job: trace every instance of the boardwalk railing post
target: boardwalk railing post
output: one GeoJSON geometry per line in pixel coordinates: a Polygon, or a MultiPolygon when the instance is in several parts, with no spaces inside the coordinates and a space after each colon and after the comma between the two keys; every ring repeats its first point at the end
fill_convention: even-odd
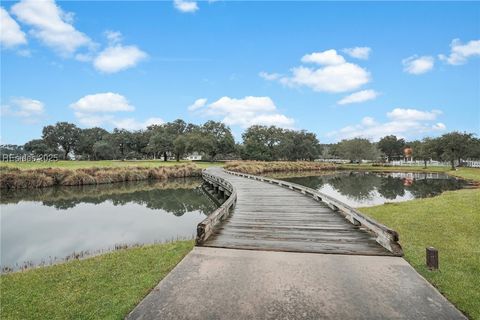
{"type": "Polygon", "coordinates": [[[438,251],[438,250],[432,247],[428,247],[427,249],[426,247],[426,261],[427,267],[431,270],[436,270],[439,268],[438,251]]]}

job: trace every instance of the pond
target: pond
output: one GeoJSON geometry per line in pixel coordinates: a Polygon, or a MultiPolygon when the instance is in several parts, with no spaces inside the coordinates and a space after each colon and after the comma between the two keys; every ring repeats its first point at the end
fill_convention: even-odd
{"type": "Polygon", "coordinates": [[[22,190],[1,190],[1,266],[17,269],[23,266],[45,264],[50,264],[74,254],[90,254],[112,249],[118,246],[152,243],[194,237],[196,232],[196,225],[218,207],[201,189],[202,180],[197,177],[187,179],[174,179],[167,182],[135,182],[76,187],[65,187],[22,190]]]}
{"type": "Polygon", "coordinates": [[[379,205],[388,202],[398,202],[421,198],[434,196],[448,190],[454,190],[463,188],[467,186],[467,182],[444,174],[428,173],[391,173],[369,172],[356,172],[337,171],[333,172],[327,172],[321,175],[310,175],[302,174],[302,176],[288,175],[271,175],[275,178],[295,183],[315,189],[327,195],[329,195],[353,207],[361,207],[379,205]]]}

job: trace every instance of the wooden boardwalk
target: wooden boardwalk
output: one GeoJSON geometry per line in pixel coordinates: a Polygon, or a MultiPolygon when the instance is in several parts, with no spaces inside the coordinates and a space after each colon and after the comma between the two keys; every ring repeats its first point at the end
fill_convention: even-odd
{"type": "Polygon", "coordinates": [[[209,169],[202,174],[209,191],[226,199],[224,203],[197,226],[196,247],[147,296],[126,318],[129,320],[180,319],[226,319],[230,320],[263,319],[419,319],[437,320],[466,319],[460,312],[429,284],[400,256],[402,252],[396,232],[363,215],[354,209],[313,189],[277,180],[226,172],[220,169],[209,169]]]}
{"type": "Polygon", "coordinates": [[[376,235],[371,233],[359,226],[354,225],[338,213],[333,211],[327,204],[297,192],[266,182],[258,181],[230,174],[221,169],[216,168],[207,170],[212,175],[230,182],[235,187],[237,199],[234,209],[223,222],[219,222],[202,246],[213,247],[258,250],[323,253],[370,255],[393,255],[387,250],[376,241],[376,235]]]}

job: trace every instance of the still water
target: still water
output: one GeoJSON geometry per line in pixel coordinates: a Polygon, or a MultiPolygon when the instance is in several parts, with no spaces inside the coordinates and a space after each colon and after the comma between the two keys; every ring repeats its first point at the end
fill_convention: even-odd
{"type": "Polygon", "coordinates": [[[91,186],[49,188],[9,191],[1,190],[1,266],[16,269],[27,263],[35,265],[44,263],[48,264],[64,258],[74,253],[85,251],[92,253],[113,248],[117,245],[128,245],[160,242],[180,238],[193,238],[196,231],[196,225],[215,209],[217,205],[201,190],[202,179],[174,179],[167,182],[136,182],[91,186]]]}
{"type": "Polygon", "coordinates": [[[463,188],[467,185],[466,181],[454,178],[444,174],[426,173],[389,173],[367,172],[349,172],[337,171],[314,176],[310,175],[304,176],[276,176],[277,179],[288,181],[312,188],[331,196],[353,207],[361,207],[379,205],[388,202],[398,202],[421,198],[434,196],[448,190],[454,190],[463,188]]]}

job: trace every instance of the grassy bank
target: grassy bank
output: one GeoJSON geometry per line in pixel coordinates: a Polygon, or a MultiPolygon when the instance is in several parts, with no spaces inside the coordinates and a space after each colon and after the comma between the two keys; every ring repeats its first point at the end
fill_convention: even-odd
{"type": "Polygon", "coordinates": [[[89,161],[77,161],[73,160],[67,161],[60,160],[62,161],[46,162],[1,162],[1,166],[12,168],[27,169],[50,168],[62,168],[69,169],[90,168],[94,167],[103,168],[109,168],[140,167],[163,167],[176,166],[182,164],[193,164],[200,168],[205,168],[213,166],[222,166],[224,162],[208,162],[176,161],[168,161],[166,162],[158,160],[129,160],[125,161],[113,160],[89,161]]]}
{"type": "Polygon", "coordinates": [[[47,168],[23,169],[8,167],[1,167],[0,176],[0,188],[7,189],[35,188],[57,186],[74,186],[104,184],[118,182],[152,180],[164,180],[170,178],[180,178],[197,176],[201,176],[201,169],[193,164],[183,164],[174,166],[148,167],[96,167],[71,169],[59,168],[47,168]]]}
{"type": "MultiPolygon", "coordinates": [[[[461,310],[473,319],[480,319],[480,276],[480,250],[478,245],[480,241],[480,189],[472,189],[446,192],[436,197],[389,204],[373,207],[360,209],[360,210],[399,232],[400,240],[405,252],[405,259],[420,273],[433,284],[452,302],[461,310]],[[428,271],[425,265],[425,247],[433,246],[439,250],[440,270],[435,272],[428,271]]],[[[480,181],[480,169],[462,168],[456,171],[456,175],[465,178],[480,181]]]]}
{"type": "Polygon", "coordinates": [[[335,170],[337,166],[330,164],[317,162],[301,161],[274,161],[270,162],[256,161],[232,161],[225,164],[224,168],[232,171],[245,173],[258,175],[263,173],[284,172],[318,171],[325,170],[335,170]]]}
{"type": "Polygon", "coordinates": [[[63,264],[4,275],[0,276],[0,317],[5,320],[10,319],[123,319],[161,279],[167,275],[193,247],[193,241],[178,241],[172,243],[146,246],[137,248],[125,249],[83,260],[71,261],[63,264]]]}

